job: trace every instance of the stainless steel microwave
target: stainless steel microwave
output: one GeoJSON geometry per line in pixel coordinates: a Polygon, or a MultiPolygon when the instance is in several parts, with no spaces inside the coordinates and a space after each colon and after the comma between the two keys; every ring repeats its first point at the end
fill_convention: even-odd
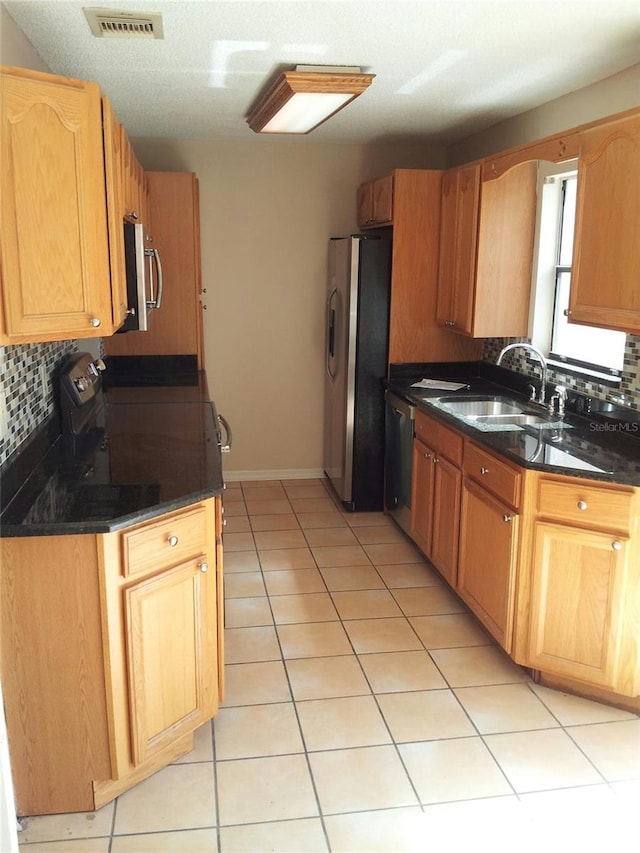
{"type": "Polygon", "coordinates": [[[146,232],[144,224],[124,220],[124,239],[128,310],[127,319],[117,332],[137,331],[147,331],[149,312],[161,308],[163,288],[162,264],[158,250],[149,246],[150,239],[146,232]]]}

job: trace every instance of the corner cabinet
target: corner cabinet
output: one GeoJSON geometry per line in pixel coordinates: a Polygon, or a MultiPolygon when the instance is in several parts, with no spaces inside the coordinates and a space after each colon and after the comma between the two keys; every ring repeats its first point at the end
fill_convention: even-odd
{"type": "Polygon", "coordinates": [[[503,167],[498,158],[448,171],[443,178],[437,309],[437,322],[449,330],[476,338],[526,336],[528,332],[528,317],[536,215],[537,163],[532,161],[503,167]]]}
{"type": "Polygon", "coordinates": [[[568,321],[640,334],[640,242],[638,238],[640,227],[640,114],[582,131],[579,135],[578,189],[573,264],[568,321]]]}
{"type": "Polygon", "coordinates": [[[222,582],[220,498],[212,498],[117,533],[2,539],[2,678],[18,814],[24,815],[85,811],[96,809],[193,748],[193,731],[216,714],[222,696],[222,582]]]}
{"type": "Polygon", "coordinates": [[[1,75],[1,142],[2,222],[0,236],[2,251],[2,311],[0,317],[0,345],[56,340],[112,334],[114,332],[106,203],[101,98],[97,84],[4,66],[1,75]]]}
{"type": "Polygon", "coordinates": [[[438,250],[440,238],[440,201],[442,172],[438,170],[396,169],[391,173],[361,186],[358,195],[359,223],[365,228],[386,227],[387,234],[391,228],[393,242],[388,359],[390,363],[417,362],[472,361],[480,358],[482,350],[481,342],[450,335],[437,324],[436,313],[438,262],[438,250]]]}

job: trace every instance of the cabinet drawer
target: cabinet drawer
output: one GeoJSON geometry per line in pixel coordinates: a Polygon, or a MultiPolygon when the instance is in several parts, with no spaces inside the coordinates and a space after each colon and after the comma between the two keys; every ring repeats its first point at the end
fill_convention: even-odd
{"type": "Polygon", "coordinates": [[[458,465],[462,465],[463,436],[434,419],[417,410],[415,418],[415,432],[417,437],[435,451],[458,465]]]}
{"type": "Polygon", "coordinates": [[[464,470],[465,474],[480,484],[487,490],[513,507],[518,508],[520,502],[521,484],[522,476],[520,472],[505,463],[492,454],[471,442],[466,441],[464,451],[464,470]]]}
{"type": "Polygon", "coordinates": [[[584,485],[577,483],[564,483],[542,479],[539,483],[538,496],[538,511],[540,515],[556,520],[571,522],[593,529],[609,529],[628,534],[630,529],[633,503],[633,492],[591,485],[584,485]]]}
{"type": "Polygon", "coordinates": [[[200,508],[171,516],[123,534],[122,538],[123,548],[123,575],[130,576],[168,567],[184,561],[207,550],[207,526],[205,508],[200,508]]]}

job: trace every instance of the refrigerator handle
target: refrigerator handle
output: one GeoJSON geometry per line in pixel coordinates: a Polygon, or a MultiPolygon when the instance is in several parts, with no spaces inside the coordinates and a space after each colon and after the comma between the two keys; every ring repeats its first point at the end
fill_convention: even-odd
{"type": "Polygon", "coordinates": [[[335,358],[336,311],[333,304],[334,297],[337,295],[337,288],[334,288],[331,293],[327,301],[327,340],[326,367],[327,373],[331,379],[335,379],[336,371],[334,367],[332,370],[332,362],[335,358]]]}

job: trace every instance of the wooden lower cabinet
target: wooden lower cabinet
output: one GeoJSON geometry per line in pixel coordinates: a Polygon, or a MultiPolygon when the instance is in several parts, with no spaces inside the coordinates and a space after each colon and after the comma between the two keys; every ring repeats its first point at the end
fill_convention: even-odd
{"type": "Polygon", "coordinates": [[[193,731],[217,713],[222,683],[222,579],[220,498],[213,498],[121,532],[93,535],[30,537],[2,540],[2,680],[18,815],[92,811],[193,748],[193,731]],[[149,554],[126,545],[143,542],[149,554]]]}
{"type": "Polygon", "coordinates": [[[462,499],[460,546],[456,591],[486,628],[508,653],[511,649],[512,640],[519,516],[471,480],[465,478],[462,499]]]}
{"type": "Polygon", "coordinates": [[[628,543],[617,539],[610,534],[542,522],[535,525],[533,557],[531,569],[531,613],[528,662],[534,668],[559,675],[563,675],[614,689],[617,685],[622,646],[623,600],[629,553],[628,543]]]}
{"type": "Polygon", "coordinates": [[[537,677],[555,679],[555,686],[640,711],[640,488],[523,469],[419,410],[415,419],[411,537],[482,624],[517,663],[535,671],[537,677]]]}
{"type": "Polygon", "coordinates": [[[447,452],[456,462],[462,455],[462,437],[420,412],[416,415],[416,437],[414,441],[412,483],[412,512],[411,535],[415,542],[449,583],[455,587],[458,556],[459,515],[462,473],[455,463],[444,457],[447,452]],[[429,438],[430,444],[425,443],[429,438]]]}

